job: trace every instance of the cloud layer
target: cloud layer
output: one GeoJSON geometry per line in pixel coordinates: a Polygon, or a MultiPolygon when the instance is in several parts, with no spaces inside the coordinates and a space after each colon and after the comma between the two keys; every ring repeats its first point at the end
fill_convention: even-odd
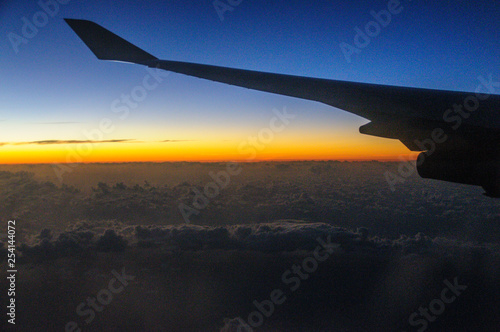
{"type": "Polygon", "coordinates": [[[126,272],[136,277],[134,282],[120,298],[119,310],[106,311],[92,327],[96,329],[143,330],[159,330],[168,325],[170,331],[200,330],[207,331],[237,331],[241,320],[248,321],[258,304],[269,299],[273,290],[280,289],[286,299],[262,322],[261,331],[324,331],[417,330],[408,320],[411,314],[428,305],[442,292],[445,280],[458,282],[468,287],[445,312],[430,325],[429,331],[458,330],[465,327],[469,330],[494,331],[497,323],[490,313],[497,311],[498,278],[500,274],[500,247],[495,244],[478,244],[443,238],[431,238],[421,234],[392,240],[368,233],[367,229],[348,230],[326,224],[284,221],[250,225],[198,226],[194,225],[162,226],[125,225],[112,221],[90,222],[81,220],[64,232],[54,233],[46,229],[30,239],[30,244],[19,246],[20,266],[31,266],[33,277],[25,274],[20,299],[31,298],[25,306],[26,312],[39,312],[39,302],[43,300],[51,310],[44,315],[32,315],[33,319],[21,323],[25,329],[48,323],[44,320],[51,316],[51,323],[61,327],[67,322],[59,318],[68,316],[67,308],[56,303],[73,303],[94,294],[109,281],[109,270],[126,266],[126,272]],[[318,237],[332,244],[331,257],[300,278],[293,272],[297,266],[302,266],[314,256],[314,250],[318,245],[318,237]]]}

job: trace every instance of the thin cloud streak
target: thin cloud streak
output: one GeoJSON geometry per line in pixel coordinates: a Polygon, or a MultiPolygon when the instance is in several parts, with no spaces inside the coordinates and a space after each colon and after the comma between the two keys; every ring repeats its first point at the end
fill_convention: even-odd
{"type": "Polygon", "coordinates": [[[123,143],[127,142],[134,141],[133,139],[117,139],[113,140],[99,140],[101,141],[95,140],[42,140],[38,141],[20,142],[0,142],[0,146],[9,145],[45,145],[68,144],[80,144],[89,143],[93,144],[110,143],[123,143]]]}
{"type": "MultiPolygon", "coordinates": [[[[112,140],[42,140],[38,141],[18,142],[0,142],[0,146],[11,145],[48,145],[69,144],[84,144],[88,143],[93,144],[118,143],[149,143],[144,141],[139,141],[135,139],[114,139],[112,140]]],[[[184,142],[188,142],[191,140],[164,140],[162,141],[157,141],[160,143],[173,143],[184,142]]]]}
{"type": "Polygon", "coordinates": [[[65,121],[61,121],[59,122],[34,122],[29,124],[33,124],[48,125],[59,125],[76,124],[80,124],[83,122],[75,122],[65,121]]]}
{"type": "Polygon", "coordinates": [[[161,140],[163,141],[159,141],[159,143],[172,143],[187,142],[192,142],[196,140],[161,140]]]}

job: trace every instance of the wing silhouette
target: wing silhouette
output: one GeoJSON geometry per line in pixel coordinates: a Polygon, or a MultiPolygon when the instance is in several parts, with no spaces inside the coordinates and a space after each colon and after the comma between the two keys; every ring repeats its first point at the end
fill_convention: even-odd
{"type": "Polygon", "coordinates": [[[422,177],[453,182],[482,186],[488,196],[500,198],[500,95],[490,94],[491,91],[463,92],[392,86],[322,79],[253,71],[185,62],[162,60],[155,57],[95,23],[87,20],[64,19],[95,55],[98,59],[129,62],[246,88],[319,102],[356,114],[371,121],[360,128],[360,133],[399,140],[412,151],[422,151],[417,160],[417,170],[422,177]]]}

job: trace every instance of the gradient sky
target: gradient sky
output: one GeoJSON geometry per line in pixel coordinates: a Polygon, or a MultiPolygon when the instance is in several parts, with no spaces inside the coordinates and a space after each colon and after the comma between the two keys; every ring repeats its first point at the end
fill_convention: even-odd
{"type": "Polygon", "coordinates": [[[256,154],[254,160],[286,159],[395,159],[409,152],[400,142],[359,134],[358,128],[368,120],[323,104],[239,88],[171,73],[123,118],[112,110],[114,101],[141,85],[148,72],[145,67],[97,60],[62,19],[67,17],[92,20],[160,58],[280,73],[362,82],[452,90],[473,91],[479,83],[478,76],[500,77],[500,5],[494,2],[438,1],[401,1],[402,11],[348,63],[339,45],[343,42],[353,44],[356,26],[362,28],[373,19],[369,12],[386,9],[389,1],[284,1],[244,0],[221,20],[211,1],[117,1],[67,0],[36,34],[19,45],[17,54],[10,40],[12,33],[22,36],[23,17],[32,23],[34,18],[43,19],[38,1],[7,1],[0,3],[0,129],[0,163],[45,163],[71,161],[93,162],[112,161],[221,160],[249,160],[249,154],[242,154],[238,147],[270,124],[274,109],[287,111],[296,115],[295,119],[256,154]],[[109,119],[112,129],[101,135],[94,134],[103,119],[109,119]]]}

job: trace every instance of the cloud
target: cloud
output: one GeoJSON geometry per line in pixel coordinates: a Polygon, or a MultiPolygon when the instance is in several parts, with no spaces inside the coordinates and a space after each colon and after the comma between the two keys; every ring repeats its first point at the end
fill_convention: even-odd
{"type": "MultiPolygon", "coordinates": [[[[101,252],[106,252],[106,262],[126,262],[127,270],[139,279],[139,294],[148,291],[148,302],[133,302],[126,308],[136,308],[139,304],[159,326],[175,321],[172,331],[203,330],[238,331],[242,319],[248,322],[251,313],[258,309],[254,302],[267,303],[274,289],[282,290],[287,302],[275,306],[273,314],[265,318],[263,327],[271,331],[328,330],[342,331],[381,330],[408,330],[408,317],[421,306],[425,307],[442,292],[444,280],[458,279],[460,284],[469,286],[453,308],[433,323],[434,330],[444,330],[443,325],[457,331],[462,324],[469,330],[477,330],[477,322],[494,325],[490,312],[498,309],[498,275],[500,271],[500,249],[498,244],[480,244],[439,237],[432,238],[420,233],[393,239],[375,236],[362,227],[355,231],[326,224],[288,221],[246,225],[203,226],[197,225],[153,225],[143,226],[127,225],[111,220],[99,221],[80,221],[72,224],[71,228],[51,238],[51,232],[45,229],[32,239],[35,244],[19,246],[23,262],[41,263],[48,261],[55,266],[64,266],[63,271],[51,270],[56,279],[76,266],[74,275],[80,274],[88,259],[102,256],[101,252]],[[299,280],[297,269],[304,273],[319,243],[318,236],[326,243],[331,242],[333,251],[331,256],[299,280]],[[162,294],[169,294],[167,302],[162,294]],[[190,308],[188,317],[185,307],[190,308]]],[[[89,274],[99,270],[99,265],[91,259],[89,274]]],[[[61,280],[67,290],[71,284],[73,278],[61,280]]],[[[7,258],[6,251],[0,245],[1,260],[7,258]]],[[[88,289],[82,285],[82,298],[87,298],[88,289]]],[[[46,286],[44,274],[37,290],[46,286]]],[[[478,330],[498,330],[491,327],[478,330]]],[[[139,295],[130,299],[141,299],[139,295]]]]}
{"type": "MultiPolygon", "coordinates": [[[[49,145],[70,144],[93,144],[116,143],[148,143],[144,141],[139,141],[135,139],[113,139],[111,140],[41,140],[37,141],[15,142],[0,142],[0,146],[11,145],[49,145]]],[[[158,142],[163,143],[171,143],[188,142],[192,140],[164,140],[158,142]]]]}
{"type": "Polygon", "coordinates": [[[82,251],[91,247],[93,243],[92,243],[95,233],[91,231],[74,231],[64,232],[59,235],[56,240],[51,240],[50,230],[44,229],[37,237],[39,241],[33,245],[25,244],[20,245],[18,249],[25,257],[29,257],[41,260],[50,259],[54,259],[60,257],[72,256],[81,253],[82,251]]]}
{"type": "Polygon", "coordinates": [[[175,246],[183,250],[216,249],[235,250],[250,250],[268,253],[285,252],[300,250],[314,250],[317,245],[317,238],[330,238],[332,243],[340,244],[340,248],[347,251],[357,251],[370,253],[381,252],[385,253],[390,252],[405,254],[438,254],[450,250],[487,250],[500,253],[500,249],[488,244],[479,245],[440,237],[431,238],[421,233],[417,233],[414,237],[402,236],[395,240],[373,236],[369,236],[368,229],[362,227],[354,231],[324,223],[311,223],[280,221],[280,222],[256,224],[252,225],[230,225],[214,227],[193,225],[167,226],[152,225],[135,227],[135,235],[140,244],[145,242],[150,244],[175,246]]]}
{"type": "MultiPolygon", "coordinates": [[[[112,140],[60,140],[45,140],[39,141],[25,142],[21,144],[32,144],[44,145],[61,144],[76,144],[89,143],[93,144],[112,143],[122,143],[126,142],[133,141],[132,139],[116,139],[112,140]]],[[[16,145],[20,145],[20,144],[16,144],[16,145]]]]}
{"type": "Polygon", "coordinates": [[[108,229],[96,242],[97,249],[104,252],[117,251],[123,251],[127,246],[127,241],[120,236],[116,234],[115,230],[108,229]]]}
{"type": "Polygon", "coordinates": [[[28,238],[26,242],[18,246],[24,257],[30,257],[42,261],[48,259],[56,259],[60,257],[74,256],[82,253],[91,251],[106,252],[117,252],[122,251],[128,246],[127,236],[132,238],[132,229],[112,221],[98,221],[94,222],[82,221],[78,221],[73,224],[65,231],[55,234],[49,229],[42,229],[39,234],[28,238]]]}
{"type": "Polygon", "coordinates": [[[326,224],[318,223],[309,223],[277,222],[273,223],[250,225],[202,226],[197,225],[159,226],[154,225],[144,226],[134,226],[110,223],[90,222],[81,222],[76,226],[54,237],[49,229],[44,229],[27,244],[23,244],[20,249],[25,256],[49,257],[74,255],[84,250],[111,251],[123,251],[129,243],[141,247],[153,247],[162,246],[184,250],[229,250],[250,251],[266,253],[275,253],[299,251],[312,251],[318,246],[317,238],[329,238],[332,242],[346,247],[351,247],[362,238],[362,234],[326,224]]]}
{"type": "Polygon", "coordinates": [[[172,143],[187,142],[191,142],[195,140],[161,140],[163,141],[159,141],[159,143],[172,143]]]}
{"type": "Polygon", "coordinates": [[[30,124],[34,124],[49,125],[58,125],[75,124],[80,124],[83,122],[74,122],[66,121],[68,122],[61,121],[59,122],[35,122],[30,124]]]}
{"type": "Polygon", "coordinates": [[[9,145],[48,145],[69,144],[84,144],[88,143],[92,144],[115,143],[124,143],[137,142],[133,139],[115,139],[111,140],[42,140],[38,141],[18,142],[0,142],[0,146],[9,145]]]}
{"type": "Polygon", "coordinates": [[[300,251],[310,251],[315,249],[318,238],[330,238],[332,243],[340,244],[340,248],[346,251],[381,252],[397,252],[404,255],[417,254],[421,255],[438,254],[444,251],[463,250],[483,250],[500,253],[500,248],[492,244],[479,244],[441,237],[432,238],[418,232],[414,237],[404,235],[396,239],[391,239],[369,234],[369,229],[361,227],[354,231],[324,223],[312,223],[297,221],[286,220],[267,223],[239,225],[207,226],[185,224],[181,225],[126,225],[111,221],[84,221],[73,224],[71,229],[60,233],[57,237],[48,229],[44,229],[27,244],[35,246],[46,240],[56,245],[67,244],[71,242],[83,246],[89,246],[104,250],[123,249],[127,244],[143,246],[162,246],[175,247],[182,250],[199,250],[203,249],[255,251],[269,253],[300,251]],[[94,234],[88,238],[88,233],[94,234]],[[91,240],[95,234],[95,241],[91,240]]]}

